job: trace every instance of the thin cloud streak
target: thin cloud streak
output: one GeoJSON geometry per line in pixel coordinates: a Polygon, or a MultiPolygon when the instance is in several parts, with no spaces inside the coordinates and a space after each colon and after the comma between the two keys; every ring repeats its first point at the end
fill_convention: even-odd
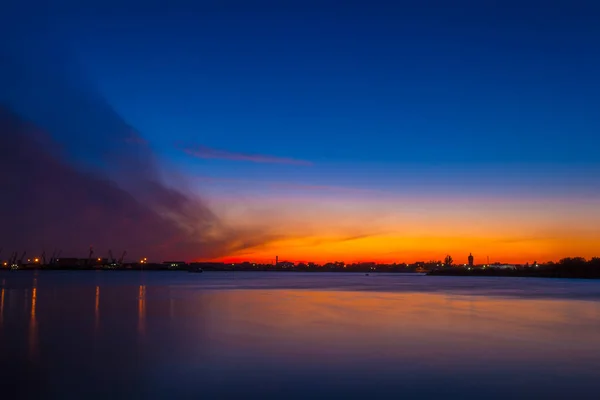
{"type": "Polygon", "coordinates": [[[187,154],[194,157],[206,159],[217,159],[237,161],[244,161],[258,163],[267,163],[292,165],[309,166],[314,165],[309,161],[289,158],[258,154],[231,152],[212,148],[204,146],[196,146],[192,147],[184,147],[183,151],[187,154]]]}
{"type": "Polygon", "coordinates": [[[376,189],[342,186],[328,185],[322,185],[304,184],[265,180],[256,180],[241,178],[226,178],[206,176],[198,176],[194,179],[199,182],[220,184],[219,183],[236,185],[251,185],[253,188],[259,186],[274,189],[295,191],[324,192],[330,192],[353,193],[361,194],[365,193],[382,194],[388,193],[384,191],[376,189]]]}
{"type": "Polygon", "coordinates": [[[383,191],[373,190],[375,189],[358,188],[324,185],[311,185],[288,183],[267,183],[270,187],[275,189],[294,190],[317,191],[335,192],[358,193],[379,193],[383,191]]]}

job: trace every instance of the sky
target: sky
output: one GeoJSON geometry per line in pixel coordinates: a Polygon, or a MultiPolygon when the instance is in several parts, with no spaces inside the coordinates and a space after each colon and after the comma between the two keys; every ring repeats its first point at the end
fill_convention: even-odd
{"type": "Polygon", "coordinates": [[[1,248],[37,252],[57,248],[85,256],[90,245],[99,253],[127,251],[131,257],[237,260],[344,261],[408,262],[443,259],[447,253],[460,263],[472,252],[476,261],[539,262],[570,256],[596,257],[600,242],[600,75],[600,5],[590,1],[510,1],[332,2],[163,2],[105,1],[45,3],[10,1],[0,19],[0,99],[3,148],[13,149],[0,163],[2,178],[19,197],[0,200],[0,208],[11,233],[2,236],[1,248]],[[30,188],[49,185],[43,197],[30,188]]]}

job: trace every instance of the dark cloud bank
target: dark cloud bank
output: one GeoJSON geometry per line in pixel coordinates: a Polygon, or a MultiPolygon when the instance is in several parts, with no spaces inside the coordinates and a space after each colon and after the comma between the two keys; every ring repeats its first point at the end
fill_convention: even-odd
{"type": "Polygon", "coordinates": [[[34,53],[24,55],[0,49],[0,212],[0,258],[7,258],[10,252],[15,251],[40,254],[43,249],[48,255],[55,249],[61,249],[63,255],[86,256],[89,246],[93,246],[97,255],[105,255],[111,248],[116,255],[125,249],[131,257],[147,256],[156,259],[193,259],[223,256],[239,249],[258,245],[267,240],[256,232],[240,232],[223,225],[198,196],[165,182],[151,151],[142,138],[90,85],[86,84],[66,57],[34,53]]]}

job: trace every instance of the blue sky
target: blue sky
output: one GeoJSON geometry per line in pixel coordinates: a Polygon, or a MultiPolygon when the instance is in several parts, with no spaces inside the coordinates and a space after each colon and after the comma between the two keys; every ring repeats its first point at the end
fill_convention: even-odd
{"type": "MultiPolygon", "coordinates": [[[[126,4],[112,16],[81,11],[59,12],[49,18],[45,28],[78,59],[86,75],[112,106],[128,120],[165,156],[186,162],[173,142],[196,143],[233,152],[269,154],[318,162],[381,163],[386,165],[468,163],[596,163],[599,123],[600,53],[594,50],[600,43],[599,10],[590,2],[563,2],[557,7],[521,1],[521,7],[486,6],[470,1],[471,7],[429,7],[405,3],[340,6],[328,1],[321,6],[251,7],[190,7],[186,13],[157,8],[142,12],[125,11],[126,4]]],[[[197,161],[188,160],[191,168],[197,161]]]]}
{"type": "MultiPolygon", "coordinates": [[[[84,115],[50,84],[20,81],[15,90],[3,90],[1,100],[53,132],[70,152],[70,159],[94,163],[95,147],[101,148],[111,129],[128,124],[135,128],[154,152],[163,171],[176,171],[202,193],[280,196],[295,188],[316,202],[319,196],[331,196],[323,187],[344,189],[334,195],[361,202],[363,194],[343,192],[349,187],[416,197],[494,195],[512,201],[521,197],[552,196],[576,200],[587,195],[598,195],[600,127],[600,5],[593,1],[447,2],[438,1],[408,2],[230,2],[90,2],[46,8],[32,1],[18,4],[2,18],[3,45],[31,65],[53,72],[102,99],[117,117],[108,121],[105,114],[84,115]],[[54,116],[71,114],[71,129],[63,129],[54,116]]],[[[13,82],[4,74],[6,88],[13,82]]]]}

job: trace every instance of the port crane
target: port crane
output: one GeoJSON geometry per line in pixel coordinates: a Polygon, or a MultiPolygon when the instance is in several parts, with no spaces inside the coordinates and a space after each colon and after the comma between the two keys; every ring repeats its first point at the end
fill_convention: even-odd
{"type": "Polygon", "coordinates": [[[52,255],[49,260],[49,265],[53,265],[55,261],[57,251],[58,250],[54,249],[52,255]]]}
{"type": "Polygon", "coordinates": [[[16,268],[15,267],[16,259],[18,255],[17,251],[13,251],[15,252],[11,253],[10,259],[8,261],[8,266],[12,269],[16,268]]]}
{"type": "Polygon", "coordinates": [[[112,265],[116,264],[116,260],[113,255],[112,250],[110,250],[108,251],[109,255],[109,259],[112,265]]]}
{"type": "Polygon", "coordinates": [[[119,265],[122,265],[125,255],[126,257],[127,252],[125,251],[124,250],[118,262],[119,265]]]}
{"type": "Polygon", "coordinates": [[[25,256],[27,252],[25,251],[24,250],[19,260],[18,261],[19,265],[23,265],[23,261],[25,258],[25,256]]]}

